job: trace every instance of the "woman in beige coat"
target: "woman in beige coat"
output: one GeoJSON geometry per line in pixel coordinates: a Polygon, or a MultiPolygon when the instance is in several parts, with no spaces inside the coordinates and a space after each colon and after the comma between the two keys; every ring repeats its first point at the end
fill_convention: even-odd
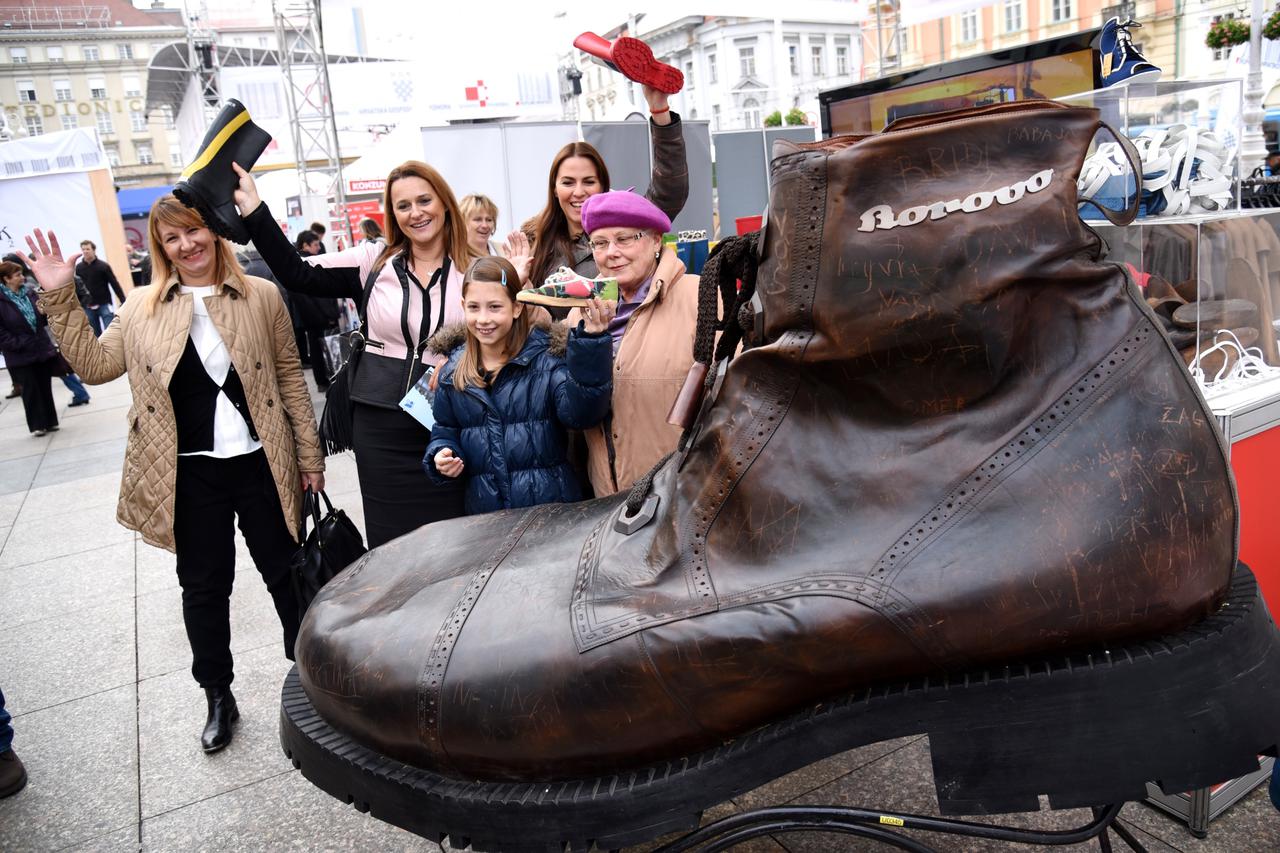
{"type": "Polygon", "coordinates": [[[286,656],[291,659],[300,620],[289,577],[289,562],[296,545],[303,488],[323,489],[323,463],[312,405],[301,371],[289,315],[273,283],[243,274],[230,245],[207,229],[197,214],[168,193],[154,203],[148,224],[153,257],[151,285],[134,290],[106,331],[96,338],[77,302],[72,284],[76,257],[64,261],[55,235],[28,237],[32,270],[43,291],[40,301],[64,354],[86,382],[99,385],[128,372],[133,401],[117,519],[149,543],[175,552],[186,628],[193,658],[192,674],[206,692],[208,715],[200,742],[207,753],[229,744],[238,712],[230,687],[233,677],[228,606],[235,572],[234,522],[238,522],[252,556],[270,591],[283,628],[286,656]]]}

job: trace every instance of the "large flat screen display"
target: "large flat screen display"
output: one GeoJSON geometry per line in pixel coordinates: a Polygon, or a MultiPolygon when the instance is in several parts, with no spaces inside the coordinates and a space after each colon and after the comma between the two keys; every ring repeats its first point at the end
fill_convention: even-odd
{"type": "Polygon", "coordinates": [[[928,113],[1028,99],[1063,97],[1097,88],[1097,64],[1089,32],[956,61],[819,94],[825,136],[875,133],[896,119],[928,113]]]}

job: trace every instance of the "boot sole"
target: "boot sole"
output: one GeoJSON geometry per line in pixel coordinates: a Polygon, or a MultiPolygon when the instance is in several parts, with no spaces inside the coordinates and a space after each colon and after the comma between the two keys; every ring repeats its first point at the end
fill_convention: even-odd
{"type": "Polygon", "coordinates": [[[676,94],[683,88],[684,82],[683,72],[656,59],[647,44],[637,39],[623,36],[617,39],[613,45],[611,56],[614,64],[623,75],[635,82],[650,86],[668,95],[676,94]]]}
{"type": "Polygon", "coordinates": [[[173,194],[182,204],[197,211],[207,227],[220,237],[242,245],[248,241],[247,230],[243,225],[238,230],[218,214],[217,210],[198,189],[184,181],[180,181],[173,187],[173,194]]]}
{"type": "Polygon", "coordinates": [[[1247,568],[1239,566],[1224,604],[1211,616],[1185,630],[1153,640],[956,675],[920,679],[868,689],[764,727],[716,749],[608,777],[536,783],[460,781],[417,768],[364,747],[328,725],[313,709],[293,668],[282,690],[281,741],[285,753],[308,780],[355,809],[435,841],[482,851],[530,851],[616,849],[696,827],[703,810],[816,761],[865,744],[910,735],[929,734],[939,806],[943,814],[988,814],[1039,810],[1041,794],[1057,809],[1141,800],[1151,779],[1167,793],[1195,790],[1257,770],[1259,754],[1275,754],[1280,732],[1280,638],[1247,568]]]}

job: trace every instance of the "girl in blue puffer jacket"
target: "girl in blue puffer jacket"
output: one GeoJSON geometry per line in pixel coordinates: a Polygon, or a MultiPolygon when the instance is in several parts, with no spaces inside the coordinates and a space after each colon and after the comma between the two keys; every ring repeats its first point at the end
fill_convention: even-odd
{"type": "Polygon", "coordinates": [[[451,353],[441,372],[432,409],[436,421],[424,460],[425,471],[434,479],[466,477],[465,510],[469,514],[581,499],[581,490],[567,454],[568,429],[587,429],[603,420],[611,405],[612,341],[607,329],[614,305],[593,299],[577,329],[530,321],[532,308],[515,300],[521,286],[515,268],[504,258],[486,257],[474,261],[464,277],[462,296],[467,325],[438,332],[429,345],[437,353],[451,353]]]}

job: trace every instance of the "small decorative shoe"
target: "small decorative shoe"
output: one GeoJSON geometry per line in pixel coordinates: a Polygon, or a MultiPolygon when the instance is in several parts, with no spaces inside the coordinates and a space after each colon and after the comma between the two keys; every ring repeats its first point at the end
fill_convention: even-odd
{"type": "Polygon", "coordinates": [[[234,99],[229,99],[208,130],[195,159],[183,172],[172,193],[185,205],[197,210],[208,227],[217,234],[242,245],[250,241],[248,232],[234,203],[233,196],[239,180],[232,166],[233,161],[249,171],[271,141],[271,136],[253,123],[245,106],[234,99]]]}
{"type": "Polygon", "coordinates": [[[517,295],[517,301],[547,306],[568,307],[579,307],[587,305],[591,298],[616,301],[619,297],[617,279],[612,277],[601,277],[590,279],[582,276],[567,267],[562,267],[546,278],[543,286],[520,291],[517,295]]]}
{"type": "Polygon", "coordinates": [[[5,798],[17,793],[24,788],[28,780],[28,776],[23,763],[12,749],[8,749],[7,751],[0,753],[0,798],[5,798]]]}
{"type": "Polygon", "coordinates": [[[1099,50],[1101,65],[1101,82],[1103,87],[1126,83],[1155,83],[1162,73],[1160,68],[1149,62],[1134,47],[1131,40],[1130,28],[1142,27],[1137,21],[1129,20],[1122,23],[1118,17],[1114,17],[1105,23],[1099,38],[1099,50]]]}
{"type": "Polygon", "coordinates": [[[679,69],[658,61],[647,44],[636,38],[620,37],[611,43],[595,33],[584,32],[573,41],[574,46],[589,54],[605,66],[622,74],[630,80],[652,87],[669,95],[678,93],[684,86],[684,75],[679,69]]]}
{"type": "Polygon", "coordinates": [[[233,725],[239,718],[238,708],[234,697],[229,687],[205,688],[208,706],[208,715],[201,737],[201,744],[204,752],[209,753],[221,750],[231,742],[233,733],[233,725]]]}
{"type": "Polygon", "coordinates": [[[90,403],[90,398],[86,397],[81,399],[74,399],[70,402],[69,407],[76,407],[86,405],[90,403]]]}

